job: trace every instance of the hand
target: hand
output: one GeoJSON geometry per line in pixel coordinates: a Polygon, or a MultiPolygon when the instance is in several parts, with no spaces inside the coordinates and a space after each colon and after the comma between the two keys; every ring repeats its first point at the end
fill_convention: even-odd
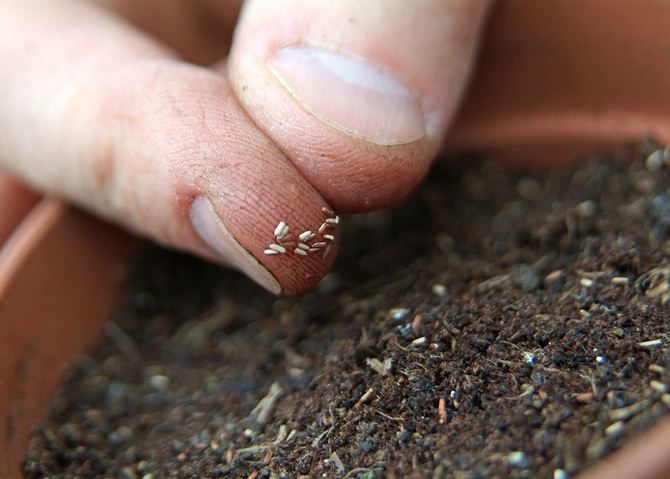
{"type": "Polygon", "coordinates": [[[312,287],[330,269],[338,245],[337,212],[360,212],[386,207],[401,200],[424,176],[456,109],[473,62],[473,57],[488,0],[247,0],[238,19],[239,4],[233,1],[136,0],[87,2],[82,0],[0,0],[0,165],[40,191],[59,195],[159,242],[239,269],[272,292],[297,293],[312,287]],[[234,27],[234,42],[227,48],[234,27]]]}

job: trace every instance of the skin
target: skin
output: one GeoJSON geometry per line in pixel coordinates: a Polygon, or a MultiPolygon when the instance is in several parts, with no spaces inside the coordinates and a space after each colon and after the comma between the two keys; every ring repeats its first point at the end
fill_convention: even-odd
{"type": "MultiPolygon", "coordinates": [[[[36,200],[13,177],[41,192],[59,196],[160,243],[254,274],[266,275],[263,285],[277,293],[298,293],[313,287],[332,265],[337,247],[337,236],[330,256],[264,255],[277,221],[286,220],[294,232],[317,229],[323,220],[322,206],[341,214],[383,209],[400,201],[423,179],[449,126],[465,88],[488,5],[488,0],[375,0],[359,1],[297,0],[199,1],[165,0],[0,0],[0,77],[4,91],[0,99],[0,166],[13,176],[0,178],[3,191],[11,191],[18,212],[36,200]],[[395,142],[358,134],[325,121],[294,97],[270,66],[276,52],[290,45],[314,45],[362,60],[388,73],[413,94],[426,117],[426,127],[417,138],[395,142]],[[194,226],[192,205],[201,196],[234,245],[229,251],[213,246],[194,226]]],[[[343,121],[369,130],[374,124],[374,113],[363,107],[343,121]]]]}

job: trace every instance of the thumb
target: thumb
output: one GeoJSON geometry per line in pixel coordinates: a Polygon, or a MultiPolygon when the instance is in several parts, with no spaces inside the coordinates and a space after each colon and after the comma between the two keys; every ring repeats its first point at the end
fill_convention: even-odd
{"type": "Polygon", "coordinates": [[[404,197],[423,177],[455,112],[473,62],[478,36],[489,0],[370,0],[366,2],[317,0],[251,0],[246,2],[237,29],[228,67],[229,78],[240,102],[252,119],[280,148],[317,191],[340,212],[356,212],[386,207],[404,197]]]}

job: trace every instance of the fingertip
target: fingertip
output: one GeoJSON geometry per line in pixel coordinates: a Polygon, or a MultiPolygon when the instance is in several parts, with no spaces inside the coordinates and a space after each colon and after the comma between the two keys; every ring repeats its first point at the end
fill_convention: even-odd
{"type": "Polygon", "coordinates": [[[331,267],[336,256],[339,240],[338,229],[339,217],[331,210],[325,206],[321,207],[322,217],[317,219],[310,215],[294,217],[294,221],[279,219],[271,232],[267,227],[258,235],[243,235],[236,238],[224,223],[220,215],[216,211],[210,200],[203,196],[198,196],[191,205],[189,217],[194,230],[201,240],[229,266],[235,267],[267,290],[276,295],[283,294],[289,295],[302,293],[314,287],[331,267]]]}
{"type": "MultiPolygon", "coordinates": [[[[296,167],[327,201],[341,211],[356,212],[386,207],[405,197],[425,175],[458,104],[472,61],[481,17],[485,9],[472,7],[472,1],[431,1],[420,4],[386,0],[365,3],[292,0],[278,4],[269,0],[252,0],[247,3],[237,29],[228,69],[232,86],[243,107],[254,121],[287,155],[296,167]]],[[[486,0],[473,2],[485,6],[486,0]]]]}

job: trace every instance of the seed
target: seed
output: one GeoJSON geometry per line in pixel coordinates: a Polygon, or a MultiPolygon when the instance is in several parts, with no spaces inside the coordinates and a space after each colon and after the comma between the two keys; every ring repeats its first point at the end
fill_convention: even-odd
{"type": "Polygon", "coordinates": [[[307,256],[307,252],[304,250],[299,248],[295,248],[294,251],[295,254],[302,256],[307,256]]]}
{"type": "Polygon", "coordinates": [[[289,228],[287,224],[285,222],[281,221],[280,221],[275,228],[274,232],[274,236],[277,237],[281,237],[285,236],[286,233],[288,233],[289,228]]]}
{"type": "Polygon", "coordinates": [[[309,230],[304,232],[299,235],[299,239],[302,241],[306,241],[313,238],[316,235],[311,232],[309,230]]]}
{"type": "Polygon", "coordinates": [[[326,246],[328,244],[325,242],[316,242],[312,244],[312,248],[321,248],[326,246]]]}
{"type": "Polygon", "coordinates": [[[311,253],[320,251],[320,248],[315,248],[313,247],[309,249],[308,252],[311,253]]]}
{"type": "Polygon", "coordinates": [[[264,254],[269,255],[274,255],[281,254],[277,251],[272,249],[265,249],[264,252],[264,254]]]}
{"type": "Polygon", "coordinates": [[[339,222],[339,218],[337,217],[333,218],[326,218],[325,221],[326,224],[338,224],[339,222]]]}
{"type": "Polygon", "coordinates": [[[329,225],[325,222],[321,224],[318,230],[319,233],[322,233],[326,231],[327,228],[328,230],[329,225]]]}
{"type": "Polygon", "coordinates": [[[324,250],[323,255],[323,259],[326,259],[328,256],[331,250],[332,245],[328,244],[324,250]]]}
{"type": "Polygon", "coordinates": [[[614,277],[611,279],[611,283],[617,285],[628,285],[629,280],[628,279],[627,277],[614,277]]]}
{"type": "Polygon", "coordinates": [[[298,248],[306,251],[310,249],[310,246],[304,243],[298,243],[297,249],[298,248]]]}
{"type": "Polygon", "coordinates": [[[285,247],[281,245],[275,244],[270,244],[269,247],[269,249],[276,251],[280,253],[285,253],[286,251],[285,247]]]}
{"type": "Polygon", "coordinates": [[[334,236],[329,234],[325,234],[324,236],[323,234],[323,238],[330,241],[334,241],[334,236]]]}
{"type": "Polygon", "coordinates": [[[326,207],[322,207],[321,210],[325,215],[331,217],[335,215],[334,211],[326,207]]]}
{"type": "Polygon", "coordinates": [[[283,230],[286,225],[286,223],[282,221],[280,221],[277,225],[274,230],[274,236],[278,236],[283,230]]]}

